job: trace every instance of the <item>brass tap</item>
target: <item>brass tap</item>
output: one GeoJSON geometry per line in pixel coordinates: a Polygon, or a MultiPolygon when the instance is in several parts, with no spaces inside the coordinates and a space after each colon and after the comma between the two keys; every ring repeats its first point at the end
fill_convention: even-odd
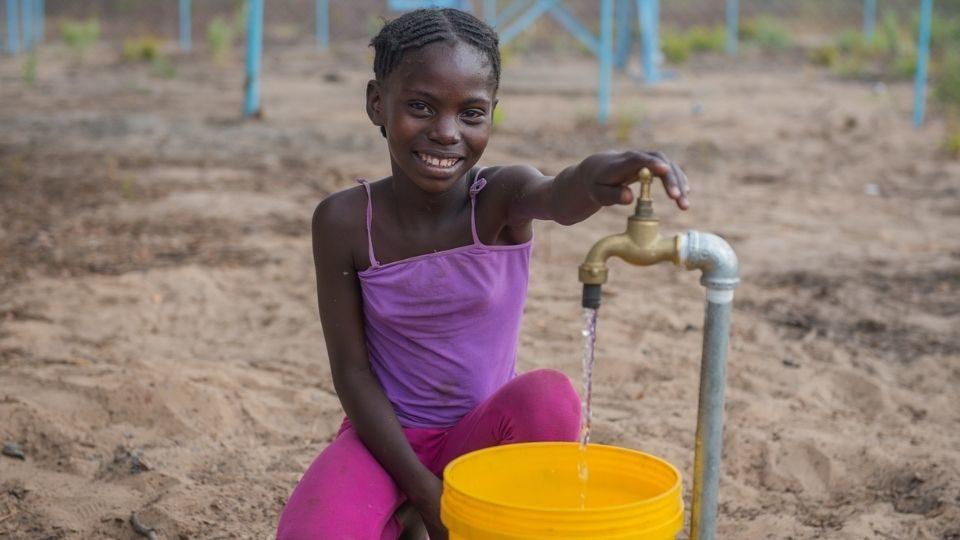
{"type": "Polygon", "coordinates": [[[599,286],[606,282],[608,273],[606,259],[615,256],[633,265],[648,266],[664,261],[671,261],[675,264],[680,264],[680,234],[669,238],[661,237],[659,233],[659,221],[654,214],[650,192],[653,176],[646,167],[639,172],[641,187],[634,214],[628,218],[627,228],[625,232],[603,238],[594,244],[588,253],[584,262],[579,268],[579,281],[584,284],[584,307],[596,307],[596,305],[587,305],[588,288],[595,296],[595,303],[599,306],[599,286]]]}

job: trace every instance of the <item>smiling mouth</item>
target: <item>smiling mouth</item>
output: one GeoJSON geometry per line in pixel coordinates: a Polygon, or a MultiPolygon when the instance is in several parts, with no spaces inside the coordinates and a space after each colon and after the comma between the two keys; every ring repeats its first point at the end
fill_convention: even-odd
{"type": "Polygon", "coordinates": [[[434,169],[447,170],[453,169],[463,158],[444,158],[419,152],[413,152],[416,157],[423,163],[434,169]]]}

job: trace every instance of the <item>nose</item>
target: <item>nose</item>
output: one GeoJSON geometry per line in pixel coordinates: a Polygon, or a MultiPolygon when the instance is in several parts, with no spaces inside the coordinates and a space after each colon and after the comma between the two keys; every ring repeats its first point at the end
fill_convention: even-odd
{"type": "Polygon", "coordinates": [[[432,142],[447,146],[454,145],[460,142],[461,136],[457,119],[455,116],[445,115],[438,115],[431,127],[428,137],[432,142]]]}

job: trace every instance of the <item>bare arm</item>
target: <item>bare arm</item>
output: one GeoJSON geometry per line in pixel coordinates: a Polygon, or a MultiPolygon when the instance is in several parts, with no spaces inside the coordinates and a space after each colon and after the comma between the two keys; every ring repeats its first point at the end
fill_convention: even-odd
{"type": "Polygon", "coordinates": [[[420,462],[403,433],[394,411],[379,382],[371,371],[363,327],[362,301],[356,267],[347,239],[356,231],[350,229],[350,220],[362,214],[352,211],[349,204],[338,204],[337,198],[344,194],[337,194],[319,203],[313,217],[313,250],[317,280],[319,310],[335,388],[344,409],[361,440],[419,511],[433,532],[439,525],[439,500],[442,482],[420,462]]]}
{"type": "Polygon", "coordinates": [[[618,204],[630,204],[633,200],[633,195],[628,186],[637,180],[639,171],[646,167],[656,176],[661,178],[668,195],[684,211],[689,205],[687,198],[689,189],[686,177],[679,167],[668,160],[661,152],[651,152],[628,151],[624,152],[608,152],[591,155],[578,164],[566,168],[555,177],[544,176],[531,166],[502,167],[489,176],[501,182],[509,192],[506,206],[507,220],[513,228],[535,219],[550,220],[566,225],[580,222],[596,212],[603,206],[618,204]]]}

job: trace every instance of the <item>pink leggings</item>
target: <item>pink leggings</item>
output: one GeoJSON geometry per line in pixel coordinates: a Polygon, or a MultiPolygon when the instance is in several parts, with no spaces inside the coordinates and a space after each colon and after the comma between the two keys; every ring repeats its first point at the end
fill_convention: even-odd
{"type": "MultiPolygon", "coordinates": [[[[396,540],[401,532],[401,525],[393,515],[405,499],[390,476],[368,451],[346,420],[336,439],[316,458],[292,493],[280,518],[277,535],[279,540],[396,540]]],[[[478,449],[504,444],[543,441],[577,441],[580,418],[580,399],[565,374],[554,370],[542,369],[523,374],[510,381],[453,426],[446,428],[404,428],[404,433],[421,462],[440,477],[443,468],[456,457],[478,449]]]]}

